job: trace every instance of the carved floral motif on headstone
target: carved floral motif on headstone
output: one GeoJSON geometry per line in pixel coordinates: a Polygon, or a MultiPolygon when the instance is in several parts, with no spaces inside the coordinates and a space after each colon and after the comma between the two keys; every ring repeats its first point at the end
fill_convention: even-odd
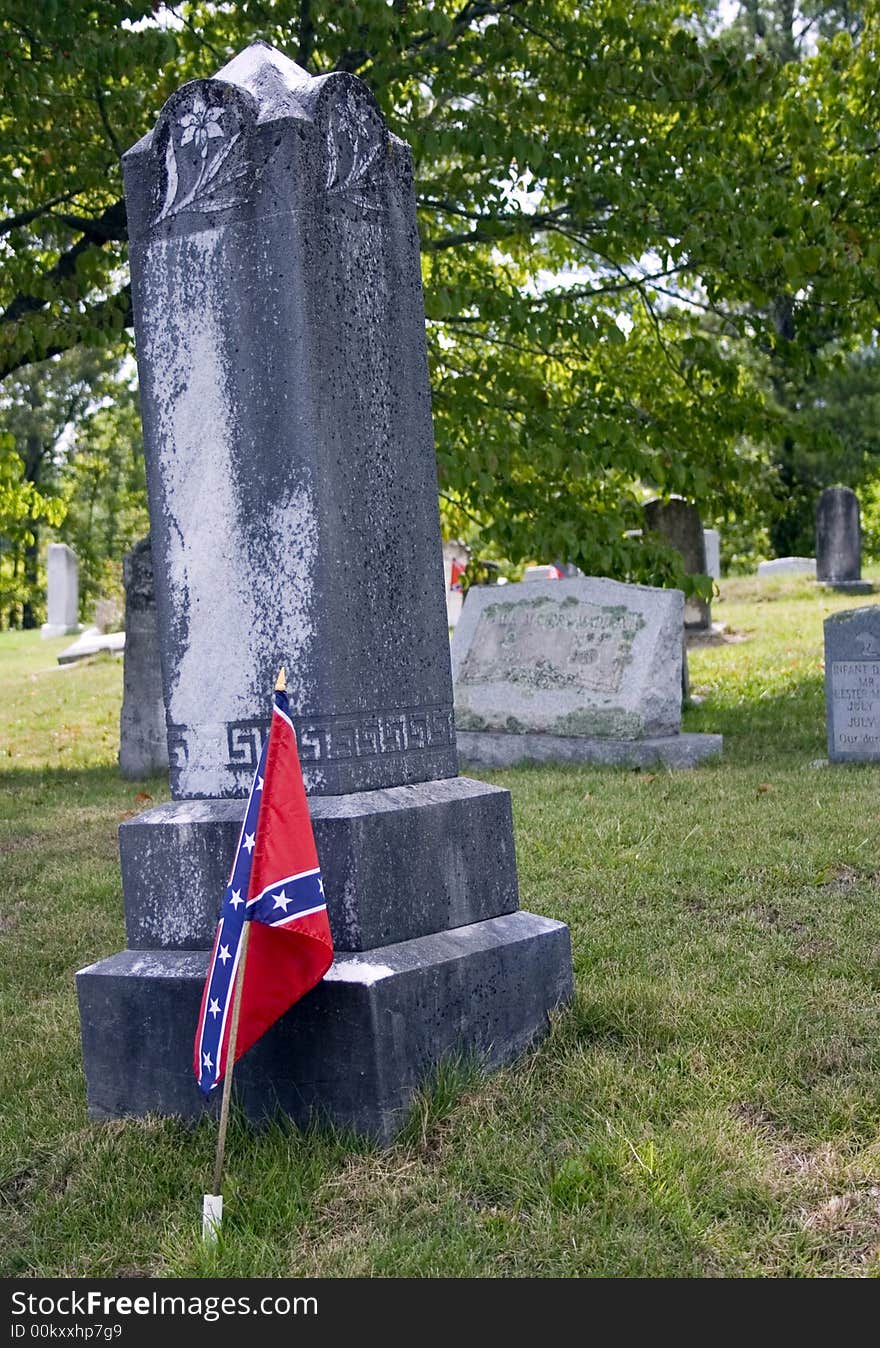
{"type": "Polygon", "coordinates": [[[168,124],[164,163],[164,198],[154,224],[189,210],[223,211],[244,203],[246,197],[242,182],[252,171],[248,156],[244,153],[242,131],[237,108],[230,102],[209,102],[199,85],[186,101],[179,104],[168,124]]]}
{"type": "Polygon", "coordinates": [[[378,210],[378,204],[367,196],[374,177],[371,172],[386,144],[387,134],[376,110],[362,98],[357,97],[350,86],[329,111],[326,141],[327,158],[326,189],[329,195],[337,195],[365,209],[378,210]]]}

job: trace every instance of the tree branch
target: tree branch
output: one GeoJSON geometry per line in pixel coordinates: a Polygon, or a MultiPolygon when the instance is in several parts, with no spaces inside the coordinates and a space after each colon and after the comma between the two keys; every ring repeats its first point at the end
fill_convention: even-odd
{"type": "Polygon", "coordinates": [[[127,214],[124,200],[120,199],[109,207],[98,217],[87,217],[52,211],[52,218],[56,219],[70,228],[81,233],[92,243],[99,247],[110,241],[121,242],[127,241],[127,214]]]}
{"type": "Polygon", "coordinates": [[[57,196],[42,204],[29,210],[0,220],[0,237],[17,228],[23,227],[43,215],[50,212],[54,206],[73,199],[80,193],[75,190],[57,196]]]}
{"type": "Polygon", "coordinates": [[[298,28],[298,48],[296,60],[300,66],[307,67],[315,47],[316,31],[312,11],[311,0],[300,0],[298,28]]]}
{"type": "Polygon", "coordinates": [[[105,99],[99,83],[96,79],[94,86],[95,101],[103,127],[110,143],[118,159],[122,158],[123,150],[110,123],[107,113],[105,99]]]}
{"type": "Polygon", "coordinates": [[[36,356],[31,352],[0,355],[0,381],[16,371],[39,360],[44,360],[63,353],[78,345],[81,340],[80,326],[101,328],[108,322],[110,315],[119,315],[116,320],[122,328],[132,326],[132,314],[130,285],[90,307],[76,317],[78,322],[69,322],[63,327],[56,328],[57,339],[54,344],[43,350],[36,356]],[[119,316],[120,300],[125,304],[119,316]]]}
{"type": "MultiPolygon", "coordinates": [[[[469,0],[459,12],[453,21],[452,29],[448,37],[442,39],[432,30],[428,30],[412,38],[402,52],[403,57],[413,56],[420,53],[430,55],[438,54],[445,51],[479,19],[502,15],[525,0],[498,0],[497,4],[488,0],[469,0]]],[[[374,53],[368,50],[355,48],[343,52],[334,65],[333,70],[355,73],[373,59],[374,53]]]]}
{"type": "MultiPolygon", "coordinates": [[[[126,218],[124,201],[120,200],[114,203],[95,219],[67,217],[65,223],[75,222],[71,227],[79,229],[82,236],[76,243],[60,256],[57,262],[44,275],[45,282],[52,286],[74,275],[79,256],[90,248],[99,247],[111,241],[124,241],[127,236],[125,225],[126,218]]],[[[49,299],[21,293],[12,300],[1,316],[3,322],[13,322],[30,313],[37,312],[49,304],[49,299]]]]}
{"type": "Polygon", "coordinates": [[[495,225],[499,223],[510,227],[499,233],[496,228],[490,230],[477,228],[467,233],[449,234],[437,239],[424,240],[422,244],[423,251],[438,251],[457,246],[482,242],[498,242],[525,233],[531,233],[542,229],[554,227],[560,216],[570,208],[566,205],[547,212],[488,217],[474,214],[474,219],[491,219],[495,225]]]}

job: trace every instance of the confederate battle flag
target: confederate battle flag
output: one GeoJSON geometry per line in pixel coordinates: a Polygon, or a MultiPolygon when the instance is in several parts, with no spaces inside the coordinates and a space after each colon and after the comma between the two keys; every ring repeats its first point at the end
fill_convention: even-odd
{"type": "Polygon", "coordinates": [[[276,690],[270,731],[255,776],[230,878],[225,892],[204,990],[194,1046],[194,1069],[200,1089],[208,1096],[223,1077],[226,1069],[233,999],[246,921],[251,921],[234,1061],[238,1060],[279,1017],[322,979],[334,956],[322,882],[286,693],[276,690]]]}

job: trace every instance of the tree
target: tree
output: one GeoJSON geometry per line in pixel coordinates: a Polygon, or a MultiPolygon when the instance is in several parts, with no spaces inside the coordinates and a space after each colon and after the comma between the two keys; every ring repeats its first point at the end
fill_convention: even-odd
{"type": "Polygon", "coordinates": [[[78,424],[58,479],[67,511],[56,535],[70,545],[79,557],[81,602],[86,612],[93,601],[100,598],[122,600],[122,557],[149,531],[141,425],[132,372],[124,370],[114,382],[113,400],[106,400],[78,424]]]}
{"type": "Polygon", "coordinates": [[[869,81],[876,80],[877,11],[873,5],[804,0],[743,0],[726,37],[778,64],[787,90],[779,108],[794,153],[795,183],[801,187],[782,218],[789,229],[807,206],[813,217],[816,242],[786,259],[786,284],[772,302],[779,330],[788,339],[765,351],[766,402],[776,413],[777,431],[765,444],[773,492],[764,517],[773,551],[778,555],[813,553],[815,504],[823,487],[840,482],[856,487],[877,471],[877,447],[871,424],[878,367],[872,334],[876,321],[876,215],[880,201],[874,161],[878,145],[873,119],[866,117],[869,81]],[[829,236],[844,241],[843,256],[828,253],[824,243],[829,236]]]}
{"type": "Polygon", "coordinates": [[[81,603],[96,593],[103,557],[120,559],[123,541],[132,544],[131,528],[109,522],[133,507],[142,533],[146,531],[141,439],[132,374],[119,378],[120,350],[79,347],[42,363],[24,367],[4,382],[0,397],[0,611],[10,626],[36,627],[44,589],[39,563],[42,530],[47,527],[74,546],[83,564],[81,603]],[[88,529],[83,525],[81,487],[92,474],[88,529]],[[93,531],[98,519],[107,519],[100,547],[93,531]],[[137,501],[134,508],[126,493],[137,501]],[[89,468],[96,457],[99,466],[89,468]]]}
{"type": "Polygon", "coordinates": [[[593,0],[439,0],[432,4],[379,0],[252,0],[234,6],[81,0],[36,6],[8,0],[3,20],[2,172],[5,253],[0,292],[0,374],[53,351],[117,336],[129,318],[118,155],[152,125],[164,100],[186,77],[210,75],[249,40],[263,36],[314,72],[353,70],[373,87],[393,130],[412,143],[416,162],[441,495],[450,520],[468,520],[485,547],[511,558],[563,556],[592,571],[665,580],[677,576],[673,558],[629,539],[645,491],[684,493],[709,511],[743,507],[761,477],[760,457],[748,449],[779,434],[779,411],[765,396],[768,362],[794,371],[815,360],[828,341],[851,342],[874,321],[878,292],[876,137],[866,111],[876,80],[877,0],[850,6],[859,21],[830,37],[815,23],[816,52],[796,63],[719,25],[713,7],[690,0],[593,0]]]}

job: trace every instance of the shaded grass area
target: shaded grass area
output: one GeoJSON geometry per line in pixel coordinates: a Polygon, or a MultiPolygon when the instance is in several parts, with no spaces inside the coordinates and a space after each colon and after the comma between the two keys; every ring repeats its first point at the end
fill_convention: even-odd
{"type": "Polygon", "coordinates": [[[10,1275],[284,1276],[288,1275],[758,1277],[875,1276],[880,1268],[880,769],[870,766],[826,767],[821,621],[829,611],[862,603],[803,584],[725,583],[712,615],[742,639],[691,650],[691,686],[706,700],[686,713],[686,729],[724,731],[725,759],[689,773],[535,767],[484,775],[513,791],[522,904],[571,926],[577,990],[575,1005],[555,1016],[548,1039],[514,1066],[484,1080],[473,1063],[448,1063],[417,1099],[407,1129],[389,1150],[324,1129],[303,1135],[282,1124],[255,1133],[236,1118],[230,1139],[223,1239],[210,1254],[198,1241],[200,1201],[211,1170],[215,1128],[154,1119],[93,1124],[86,1117],[72,972],[124,945],[115,833],[120,817],[168,794],[160,782],[122,783],[114,771],[122,668],[109,660],[62,672],[52,667],[56,644],[17,634],[0,635],[0,858],[4,880],[0,918],[0,1008],[8,1031],[0,1045],[0,1272],[10,1275]]]}

